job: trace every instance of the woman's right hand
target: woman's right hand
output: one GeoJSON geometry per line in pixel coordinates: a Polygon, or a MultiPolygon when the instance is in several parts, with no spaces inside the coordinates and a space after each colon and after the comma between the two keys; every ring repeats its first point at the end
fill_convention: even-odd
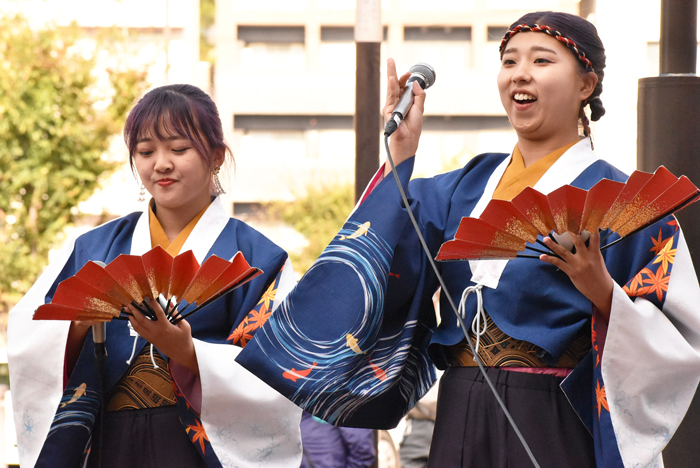
{"type": "MultiPolygon", "coordinates": [[[[396,165],[415,155],[422,130],[424,105],[426,93],[417,83],[413,82],[414,103],[402,123],[390,138],[389,144],[392,158],[396,165]]],[[[400,77],[398,77],[394,60],[390,58],[387,63],[388,86],[386,102],[382,111],[385,123],[391,119],[393,111],[399,100],[405,88],[410,72],[407,72],[400,77]]],[[[387,163],[385,167],[385,176],[391,172],[391,166],[387,163]]]]}

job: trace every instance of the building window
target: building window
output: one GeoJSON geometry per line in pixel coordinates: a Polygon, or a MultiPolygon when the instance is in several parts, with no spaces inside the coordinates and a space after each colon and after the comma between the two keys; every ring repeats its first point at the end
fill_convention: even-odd
{"type": "Polygon", "coordinates": [[[437,70],[453,73],[462,73],[471,67],[471,27],[404,27],[404,51],[403,58],[408,65],[418,62],[425,62],[431,65],[437,70]]]}
{"type": "Polygon", "coordinates": [[[236,201],[262,201],[274,199],[292,199],[310,184],[329,183],[352,183],[354,176],[354,144],[353,117],[349,115],[314,116],[296,115],[250,115],[234,115],[234,137],[232,141],[232,149],[236,159],[236,172],[241,175],[237,180],[233,196],[236,201]],[[243,173],[254,176],[242,177],[243,173]]]}
{"type": "Polygon", "coordinates": [[[270,27],[264,26],[249,26],[239,25],[237,29],[238,39],[242,46],[241,55],[241,69],[248,71],[282,71],[302,70],[306,67],[305,40],[305,28],[301,26],[270,27]]]}
{"type": "Polygon", "coordinates": [[[487,33],[487,42],[496,42],[501,43],[503,37],[508,30],[508,26],[488,26],[487,33]]]}
{"type": "MultiPolygon", "coordinates": [[[[321,26],[320,63],[321,67],[324,71],[331,72],[340,72],[344,73],[354,71],[356,63],[356,47],[354,37],[354,27],[350,26],[321,26]]],[[[383,40],[386,41],[388,32],[388,28],[384,25],[383,32],[383,40]]]]}
{"type": "Polygon", "coordinates": [[[274,26],[270,27],[266,26],[249,26],[239,25],[237,29],[237,36],[239,41],[243,41],[247,44],[252,43],[297,43],[304,44],[305,40],[305,30],[304,26],[274,26]]]}
{"type": "Polygon", "coordinates": [[[345,73],[355,71],[356,53],[355,55],[356,47],[354,41],[354,27],[321,26],[320,63],[321,69],[327,72],[334,72],[345,73]]]}

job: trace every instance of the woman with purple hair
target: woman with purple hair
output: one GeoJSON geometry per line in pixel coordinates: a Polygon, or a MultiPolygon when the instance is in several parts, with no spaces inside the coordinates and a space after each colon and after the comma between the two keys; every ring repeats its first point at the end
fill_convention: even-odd
{"type": "MultiPolygon", "coordinates": [[[[539,259],[477,260],[439,263],[437,268],[447,285],[440,293],[439,322],[432,301],[441,284],[426,258],[388,165],[380,170],[345,225],[278,310],[238,357],[238,361],[308,412],[334,424],[361,427],[392,428],[435,381],[434,365],[443,369],[428,467],[517,468],[533,466],[532,458],[542,467],[662,467],[661,453],[683,418],[700,380],[700,290],[685,240],[672,215],[601,252],[598,229],[586,243],[580,235],[571,234],[575,251],[542,239],[557,256],[543,254],[539,259]],[[512,426],[481,373],[467,339],[471,340],[490,380],[516,424],[512,426]],[[303,379],[279,379],[278,368],[308,369],[303,379]],[[447,299],[447,291],[471,331],[466,338],[447,299]]],[[[399,178],[427,247],[434,258],[443,243],[453,238],[463,216],[478,217],[492,199],[510,200],[529,185],[545,195],[566,184],[587,190],[604,178],[624,182],[627,176],[594,154],[588,119],[597,120],[605,113],[601,98],[606,52],[594,26],[582,18],[565,13],[539,12],[526,15],[511,25],[500,44],[501,67],[496,82],[503,106],[518,137],[512,154],[489,153],[474,157],[464,168],[431,178],[410,180],[422,128],[425,92],[414,82],[415,104],[389,143],[399,178]]],[[[388,65],[388,93],[383,115],[388,122],[410,75],[398,76],[392,59],[388,65]]]]}
{"type": "Polygon", "coordinates": [[[299,426],[301,411],[236,363],[234,358],[294,285],[294,275],[286,252],[246,224],[228,216],[219,195],[224,191],[216,175],[231,153],[223,138],[223,130],[216,106],[207,94],[191,85],[170,85],[151,90],[137,103],[128,116],[124,132],[130,163],[141,182],[141,198],[147,190],[152,197],[144,210],[111,221],[77,238],[44,272],[26,296],[9,314],[8,351],[20,461],[23,467],[175,467],[266,466],[284,468],[300,465],[301,453],[299,426]],[[211,255],[230,260],[239,250],[250,264],[263,270],[262,275],[175,325],[168,321],[159,303],[149,301],[158,319],[152,322],[130,305],[130,322],[112,320],[106,327],[107,364],[104,378],[99,375],[93,354],[94,345],[89,322],[32,321],[33,310],[51,299],[59,282],[75,274],[88,261],[110,262],[121,254],[141,255],[159,245],[173,256],[191,249],[200,265],[211,255]]]}

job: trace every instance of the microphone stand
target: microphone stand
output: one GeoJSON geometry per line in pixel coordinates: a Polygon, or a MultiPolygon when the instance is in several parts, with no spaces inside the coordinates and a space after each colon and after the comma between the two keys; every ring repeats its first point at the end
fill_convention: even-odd
{"type": "Polygon", "coordinates": [[[96,361],[98,373],[98,386],[99,418],[100,421],[98,430],[99,432],[97,441],[98,455],[97,466],[101,468],[102,464],[103,438],[105,409],[104,408],[104,382],[106,371],[106,359],[107,355],[106,348],[106,322],[102,322],[92,325],[92,330],[94,345],[94,354],[96,361]]]}

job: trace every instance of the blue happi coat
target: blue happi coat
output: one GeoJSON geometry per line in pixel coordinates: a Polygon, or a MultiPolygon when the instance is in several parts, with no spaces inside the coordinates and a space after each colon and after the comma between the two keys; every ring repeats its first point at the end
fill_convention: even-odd
{"type": "MultiPolygon", "coordinates": [[[[485,309],[498,327],[513,338],[530,342],[543,349],[545,361],[555,365],[573,338],[584,328],[592,328],[592,351],[561,386],[594,437],[598,466],[661,466],[661,451],[670,437],[682,419],[700,379],[700,290],[683,236],[673,217],[668,218],[604,251],[606,265],[615,282],[611,317],[605,343],[598,342],[592,304],[575,288],[565,273],[546,263],[530,259],[449,262],[438,264],[454,303],[458,303],[465,287],[480,285],[485,309]],[[651,339],[650,330],[663,335],[664,339],[651,339]],[[650,409],[646,397],[658,402],[650,409]],[[673,388],[664,378],[673,375],[673,388]]],[[[439,327],[431,300],[439,284],[426,259],[402,203],[394,179],[384,179],[350,217],[341,230],[267,324],[256,335],[237,360],[305,410],[334,424],[391,429],[435,381],[433,366],[445,367],[440,345],[452,345],[465,338],[443,293],[439,327]]],[[[462,216],[478,216],[487,204],[511,158],[505,154],[486,154],[473,158],[463,169],[426,179],[410,180],[413,160],[400,164],[397,171],[433,257],[441,244],[453,238],[462,216]]],[[[571,147],[543,176],[534,188],[546,194],[567,183],[586,190],[604,178],[624,182],[628,176],[593,155],[588,138],[571,147]]],[[[476,294],[467,299],[465,322],[469,324],[476,312],[476,294]]]]}
{"type": "MultiPolygon", "coordinates": [[[[188,318],[192,331],[200,374],[198,384],[175,378],[174,383],[180,419],[194,446],[209,466],[259,466],[262,462],[275,467],[299,466],[301,459],[299,424],[301,411],[234,362],[237,354],[295,283],[286,252],[244,223],[227,216],[220,199],[216,199],[198,222],[181,251],[192,250],[200,264],[212,254],[229,260],[240,250],[251,265],[263,269],[263,274],[188,318]],[[188,399],[188,392],[198,392],[201,386],[201,408],[193,408],[188,399]]],[[[64,354],[69,322],[30,320],[36,307],[51,300],[58,284],[76,273],[89,259],[109,263],[121,254],[141,255],[152,248],[146,211],[125,216],[94,229],[79,237],[62,255],[50,265],[27,295],[10,313],[8,351],[19,453],[22,466],[78,467],[88,451],[99,407],[97,372],[92,335],[88,335],[77,363],[65,388],[63,384],[64,354]]],[[[124,320],[107,322],[105,393],[112,388],[127,370],[134,340],[124,320]]],[[[136,353],[148,343],[139,336],[136,346],[136,353]]]]}

